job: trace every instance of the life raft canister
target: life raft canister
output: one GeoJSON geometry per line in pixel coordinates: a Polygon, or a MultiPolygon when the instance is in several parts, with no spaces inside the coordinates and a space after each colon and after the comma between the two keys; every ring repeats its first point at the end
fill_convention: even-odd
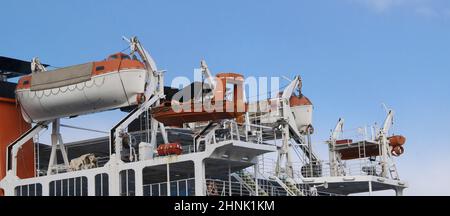
{"type": "Polygon", "coordinates": [[[182,146],[178,143],[169,143],[165,144],[162,144],[158,146],[157,151],[159,156],[174,155],[180,155],[182,152],[182,146]]]}

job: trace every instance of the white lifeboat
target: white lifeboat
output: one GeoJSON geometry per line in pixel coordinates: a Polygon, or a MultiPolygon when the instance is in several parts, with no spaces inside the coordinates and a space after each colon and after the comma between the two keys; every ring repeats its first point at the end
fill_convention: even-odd
{"type": "Polygon", "coordinates": [[[144,99],[145,84],[147,79],[147,71],[144,66],[140,61],[131,59],[128,55],[121,53],[117,53],[108,57],[108,59],[103,61],[86,63],[50,71],[36,72],[31,75],[25,76],[19,80],[16,90],[17,99],[21,107],[24,119],[28,122],[36,122],[97,112],[123,107],[134,105],[141,103],[144,99]]]}
{"type": "MultiPolygon", "coordinates": [[[[305,134],[308,132],[308,127],[311,127],[312,123],[312,118],[313,106],[311,102],[306,96],[302,95],[299,96],[293,95],[290,98],[290,103],[291,109],[295,119],[296,125],[300,133],[305,134]]],[[[313,133],[312,129],[311,131],[310,129],[309,133],[313,133]]]]}

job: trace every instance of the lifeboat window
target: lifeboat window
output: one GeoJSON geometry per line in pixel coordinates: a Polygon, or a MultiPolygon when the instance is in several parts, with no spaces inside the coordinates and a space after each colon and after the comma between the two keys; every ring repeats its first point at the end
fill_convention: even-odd
{"type": "Polygon", "coordinates": [[[100,173],[102,174],[97,174],[95,177],[95,189],[96,187],[95,194],[97,196],[108,196],[109,194],[109,193],[108,174],[104,173],[100,173]]]}
{"type": "Polygon", "coordinates": [[[96,69],[96,71],[101,71],[105,69],[105,67],[103,66],[97,66],[96,69]]]}
{"type": "Polygon", "coordinates": [[[122,60],[123,59],[127,59],[130,60],[131,58],[127,55],[121,55],[122,60]]]}
{"type": "Polygon", "coordinates": [[[117,54],[109,56],[110,61],[111,60],[118,59],[118,55],[117,54]]]}
{"type": "Polygon", "coordinates": [[[24,85],[28,85],[29,84],[29,80],[25,80],[25,82],[24,80],[22,84],[24,85]]]}
{"type": "Polygon", "coordinates": [[[17,186],[15,189],[15,196],[42,196],[42,185],[38,183],[33,184],[17,186]]]}

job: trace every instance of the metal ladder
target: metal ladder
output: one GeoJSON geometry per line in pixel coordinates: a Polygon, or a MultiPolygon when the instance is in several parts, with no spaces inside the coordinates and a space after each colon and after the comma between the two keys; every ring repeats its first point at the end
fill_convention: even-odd
{"type": "Polygon", "coordinates": [[[295,192],[293,193],[297,196],[304,196],[304,194],[297,186],[293,179],[289,179],[289,178],[284,181],[284,182],[286,186],[291,190],[289,191],[295,192]]]}
{"type": "Polygon", "coordinates": [[[365,158],[366,156],[366,154],[365,141],[361,141],[363,142],[358,142],[358,146],[359,158],[365,158]]]}
{"type": "Polygon", "coordinates": [[[396,164],[394,163],[390,163],[393,165],[389,166],[389,172],[391,176],[391,178],[395,180],[399,180],[399,176],[397,171],[396,164]]]}
{"type": "Polygon", "coordinates": [[[255,180],[251,174],[246,172],[242,170],[232,174],[231,175],[242,184],[243,184],[246,189],[250,191],[253,195],[264,196],[268,196],[269,194],[263,189],[258,184],[258,194],[256,194],[256,184],[255,180]]]}
{"type": "Polygon", "coordinates": [[[300,195],[294,190],[297,189],[298,191],[298,188],[292,188],[292,187],[287,185],[285,181],[283,181],[277,177],[276,176],[272,176],[269,178],[275,180],[286,192],[288,197],[289,196],[296,196],[300,195]]]}

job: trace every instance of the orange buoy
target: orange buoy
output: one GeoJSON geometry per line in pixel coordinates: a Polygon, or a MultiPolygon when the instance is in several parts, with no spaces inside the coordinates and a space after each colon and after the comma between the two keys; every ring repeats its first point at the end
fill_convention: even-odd
{"type": "Polygon", "coordinates": [[[405,144],[406,140],[406,138],[404,136],[400,135],[394,135],[396,136],[388,137],[390,146],[400,146],[404,144],[405,144]]]}

